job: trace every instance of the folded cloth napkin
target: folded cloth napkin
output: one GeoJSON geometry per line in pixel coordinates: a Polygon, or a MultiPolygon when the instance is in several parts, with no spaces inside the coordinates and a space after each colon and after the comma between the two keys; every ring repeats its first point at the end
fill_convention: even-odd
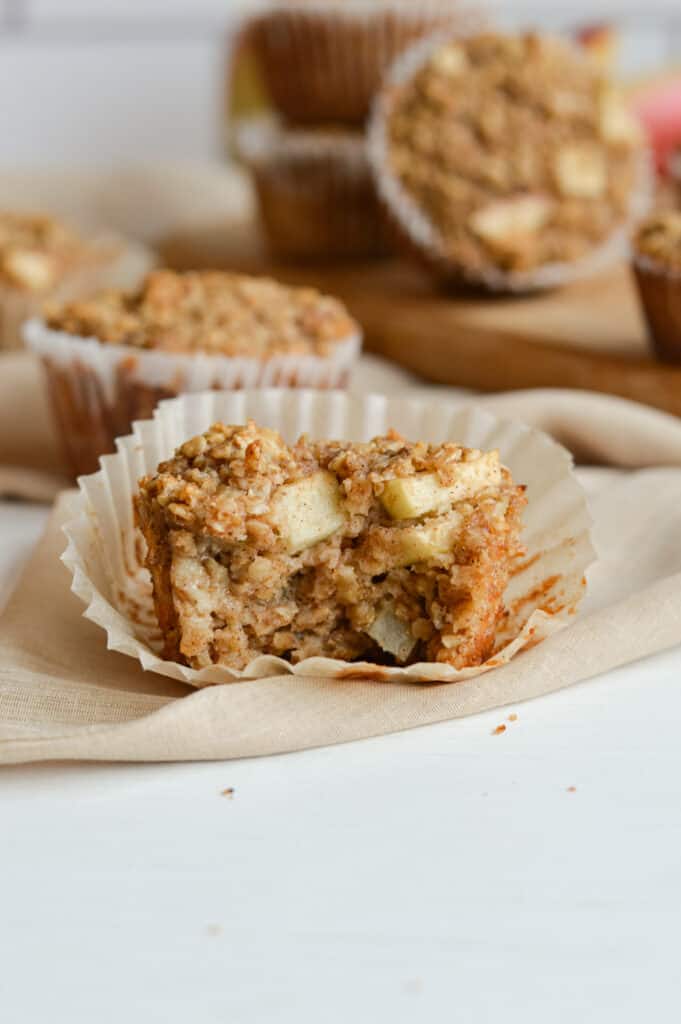
{"type": "Polygon", "coordinates": [[[57,559],[65,545],[60,525],[69,517],[73,495],[65,494],[57,503],[46,532],[0,620],[0,761],[8,763],[52,759],[159,761],[213,759],[280,753],[378,735],[454,718],[547,693],[681,642],[681,422],[623,400],[582,393],[540,391],[491,397],[481,403],[503,416],[528,420],[547,429],[589,461],[639,469],[587,469],[579,471],[590,495],[598,560],[589,573],[589,593],[573,624],[500,668],[467,682],[433,685],[340,681],[287,675],[195,690],[143,670],[135,660],[106,650],[103,632],[82,617],[82,605],[69,591],[69,576],[57,559]]]}

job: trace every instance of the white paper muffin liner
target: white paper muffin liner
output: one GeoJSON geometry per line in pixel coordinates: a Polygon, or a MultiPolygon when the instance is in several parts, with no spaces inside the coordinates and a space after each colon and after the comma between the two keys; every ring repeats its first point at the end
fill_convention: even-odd
{"type": "Polygon", "coordinates": [[[80,511],[64,528],[69,542],[62,559],[72,573],[72,589],[86,605],[85,616],[105,630],[108,647],[138,660],[143,668],[197,687],[283,673],[339,678],[363,678],[417,682],[449,682],[470,678],[499,666],[567,624],[575,614],[585,589],[585,571],[594,558],[586,497],[573,472],[571,455],[545,434],[522,424],[501,421],[481,409],[422,397],[392,399],[378,395],[355,396],[340,392],[273,389],[227,393],[215,392],[188,395],[162,403],[151,420],[134,424],[134,434],[117,440],[117,453],[103,458],[99,472],[80,479],[80,511]],[[423,663],[397,668],[314,657],[293,666],[282,659],[261,655],[240,672],[218,665],[197,670],[160,658],[161,640],[155,617],[149,574],[143,566],[144,542],[133,521],[133,499],[139,478],[154,469],[182,443],[215,422],[242,423],[251,416],[258,424],[279,430],[288,443],[304,432],[314,437],[364,441],[393,427],[409,438],[437,442],[451,440],[482,449],[497,449],[517,482],[527,484],[528,505],[525,514],[523,539],[527,552],[512,577],[504,598],[509,614],[497,636],[497,650],[483,665],[461,670],[439,663],[423,663]]]}
{"type": "Polygon", "coordinates": [[[155,265],[155,256],[152,251],[142,244],[111,235],[94,237],[90,243],[92,260],[76,267],[61,279],[55,287],[46,292],[35,293],[0,282],[0,349],[16,349],[22,346],[22,327],[27,320],[38,315],[47,301],[63,302],[106,288],[130,288],[135,286],[155,265]]]}
{"type": "MultiPolygon", "coordinates": [[[[528,271],[505,271],[491,265],[483,270],[472,270],[451,261],[437,227],[390,170],[387,125],[396,88],[408,81],[425,65],[432,54],[456,37],[447,31],[440,31],[415,43],[394,62],[381,89],[374,100],[367,130],[367,153],[378,195],[391,221],[409,248],[443,280],[472,286],[499,293],[524,293],[554,288],[593,276],[618,263],[626,260],[630,253],[630,237],[633,227],[649,210],[653,200],[655,176],[651,155],[642,149],[635,186],[631,192],[628,209],[621,225],[606,239],[579,260],[549,263],[528,271]]],[[[565,48],[577,48],[566,39],[565,48]]]]}
{"type": "Polygon", "coordinates": [[[361,334],[354,333],[334,344],[328,355],[282,354],[264,360],[253,357],[234,357],[199,353],[184,354],[138,349],[130,346],[102,343],[93,338],[83,338],[49,328],[42,320],[33,319],[24,326],[26,346],[42,359],[46,372],[53,409],[61,431],[67,458],[74,475],[95,470],[100,455],[113,451],[115,438],[129,431],[134,420],[150,416],[159,400],[183,393],[215,389],[270,387],[337,388],[345,385],[361,346],[361,334]]]}

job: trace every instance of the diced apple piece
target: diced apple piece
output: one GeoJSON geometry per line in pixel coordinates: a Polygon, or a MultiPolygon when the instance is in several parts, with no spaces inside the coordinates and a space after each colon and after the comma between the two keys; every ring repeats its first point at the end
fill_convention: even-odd
{"type": "Polygon", "coordinates": [[[475,211],[469,219],[469,227],[482,241],[494,245],[513,246],[515,239],[524,239],[540,230],[549,219],[552,207],[550,201],[545,197],[537,195],[525,195],[493,202],[475,211]]]}
{"type": "Polygon", "coordinates": [[[366,632],[383,650],[393,655],[398,662],[405,662],[411,653],[416,643],[416,639],[412,636],[408,625],[397,617],[391,605],[387,604],[382,609],[366,632]]]}
{"type": "Polygon", "coordinates": [[[3,269],[15,282],[23,287],[36,292],[45,291],[54,284],[55,276],[55,268],[53,263],[47,255],[29,250],[17,249],[7,253],[3,262],[3,269]]]}
{"type": "Polygon", "coordinates": [[[590,143],[579,143],[561,148],[556,156],[555,165],[555,173],[560,191],[564,196],[576,198],[591,199],[599,198],[605,193],[607,186],[607,169],[604,154],[601,148],[590,143]]]}
{"type": "Polygon", "coordinates": [[[641,142],[643,136],[641,126],[634,115],[627,107],[623,99],[615,89],[605,89],[600,96],[599,105],[599,119],[601,136],[607,142],[614,144],[634,145],[641,142]]]}
{"type": "Polygon", "coordinates": [[[501,481],[501,470],[497,451],[480,454],[477,459],[457,464],[454,484],[444,486],[435,473],[419,473],[411,477],[395,478],[386,483],[380,499],[387,513],[394,519],[417,518],[426,514],[444,509],[459,501],[468,499],[488,488],[498,486],[501,481]]]}
{"type": "Polygon", "coordinates": [[[446,520],[438,520],[402,529],[391,529],[391,542],[393,558],[391,560],[393,567],[399,567],[429,560],[450,550],[452,543],[452,536],[460,527],[460,517],[452,513],[446,520]]]}
{"type": "Polygon", "coordinates": [[[451,44],[437,51],[430,60],[430,67],[447,76],[456,76],[460,75],[468,68],[469,64],[467,56],[462,47],[456,44],[451,44]]]}
{"type": "Polygon", "coordinates": [[[345,518],[341,493],[336,478],[326,471],[320,471],[297,482],[284,485],[278,489],[273,498],[274,517],[289,554],[296,554],[317,543],[326,539],[344,524],[345,518]]]}

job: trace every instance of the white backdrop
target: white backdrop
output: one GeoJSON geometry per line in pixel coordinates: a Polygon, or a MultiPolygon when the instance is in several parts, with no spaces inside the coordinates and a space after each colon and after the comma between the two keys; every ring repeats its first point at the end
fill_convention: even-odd
{"type": "MultiPolygon", "coordinates": [[[[106,164],[149,158],[209,158],[221,154],[221,126],[226,38],[242,4],[240,0],[0,0],[0,166],[72,162],[106,164]]],[[[507,20],[561,27],[615,17],[622,25],[622,62],[629,71],[647,71],[681,53],[681,3],[677,0],[542,0],[487,0],[486,6],[498,12],[507,20]]]]}

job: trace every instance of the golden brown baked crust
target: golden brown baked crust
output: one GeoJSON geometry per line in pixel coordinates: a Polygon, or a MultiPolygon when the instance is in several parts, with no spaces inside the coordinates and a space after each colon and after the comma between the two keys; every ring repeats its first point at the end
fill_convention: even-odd
{"type": "Polygon", "coordinates": [[[389,168],[413,201],[435,227],[448,260],[472,273],[492,267],[508,271],[527,271],[552,263],[573,262],[586,255],[625,224],[640,170],[643,147],[641,131],[616,91],[592,62],[562,41],[533,34],[515,35],[487,33],[453,41],[435,50],[411,79],[391,90],[387,132],[389,168]]]}
{"type": "Polygon", "coordinates": [[[289,448],[276,433],[248,422],[244,427],[218,424],[184,444],[155,474],[142,479],[136,504],[138,521],[146,540],[156,608],[165,643],[165,656],[197,668],[218,662],[241,670],[260,653],[274,655],[296,662],[314,655],[402,664],[423,660],[448,662],[458,668],[479,664],[491,653],[512,562],[520,552],[520,515],[526,499],[494,452],[486,453],[450,444],[409,443],[395,433],[362,444],[302,439],[289,448]]]}
{"type": "Polygon", "coordinates": [[[74,231],[53,217],[41,214],[28,214],[13,212],[0,212],[0,281],[29,293],[44,293],[55,287],[61,279],[86,258],[89,247],[74,231]]]}
{"type": "Polygon", "coordinates": [[[269,279],[216,271],[186,272],[159,270],[149,274],[140,290],[133,293],[111,290],[89,299],[73,302],[48,310],[46,319],[49,327],[83,337],[92,337],[103,343],[117,343],[140,349],[151,349],[177,353],[203,352],[216,355],[259,357],[263,359],[284,353],[327,355],[336,344],[358,333],[358,327],[338,300],[321,294],[312,288],[290,288],[269,279]]]}

